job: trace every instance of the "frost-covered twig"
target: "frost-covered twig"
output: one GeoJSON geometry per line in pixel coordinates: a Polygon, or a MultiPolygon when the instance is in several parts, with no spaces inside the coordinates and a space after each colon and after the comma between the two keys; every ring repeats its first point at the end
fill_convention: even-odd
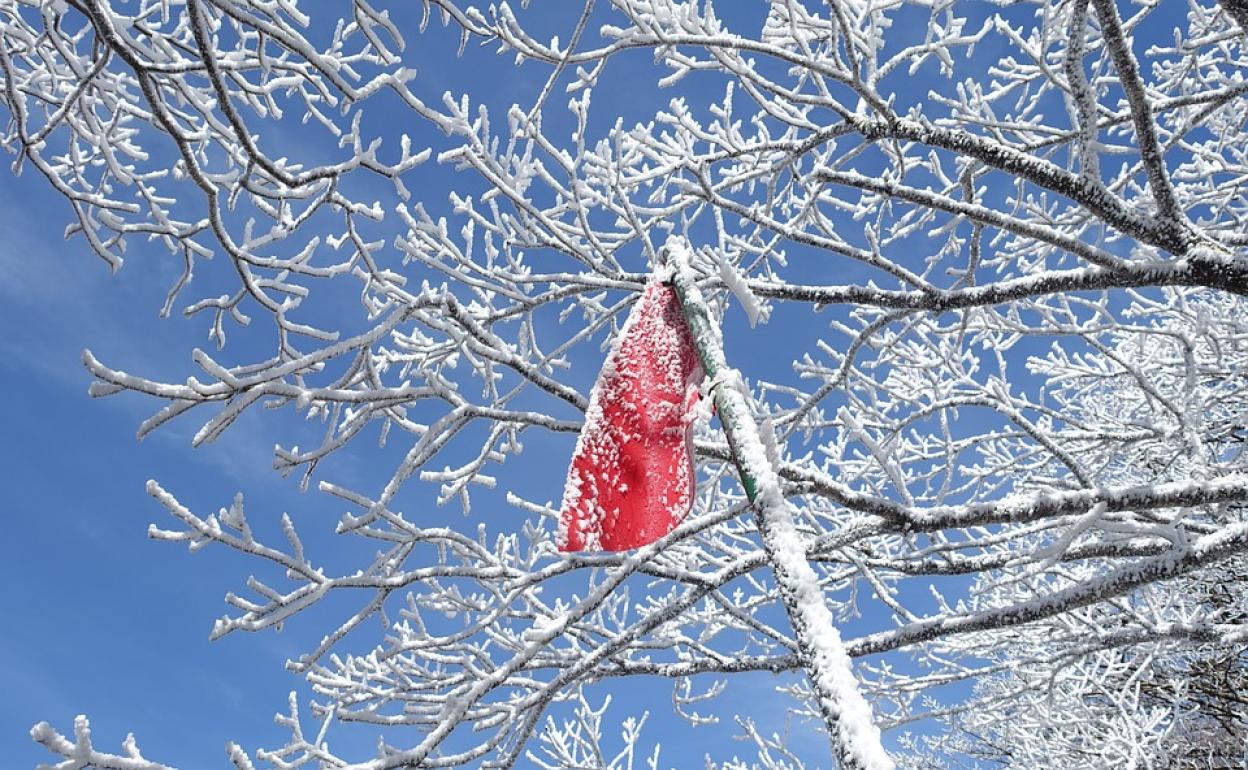
{"type": "Polygon", "coordinates": [[[714,246],[690,257],[714,317],[735,297],[769,311],[769,323],[727,341],[730,358],[752,374],[747,403],[779,430],[769,460],[810,573],[804,587],[844,630],[860,690],[886,733],[920,721],[923,735],[893,759],[929,770],[943,751],[1031,765],[1128,765],[1112,746],[1130,746],[1141,767],[1189,744],[1220,757],[1233,707],[1210,681],[1243,682],[1243,556],[1205,545],[1241,542],[1248,413],[1245,83],[1248,55],[1238,0],[1189,4],[1061,3],[699,3],[665,0],[578,4],[572,16],[516,5],[431,0],[424,9],[354,0],[329,17],[319,5],[241,0],[0,2],[0,138],[24,184],[45,184],[65,200],[70,246],[165,281],[152,309],[182,309],[218,349],[124,370],[106,340],[84,357],[97,396],[133,392],[153,405],[140,435],[195,417],[194,444],[210,443],[254,413],[275,465],[348,509],[335,525],[244,507],[240,497],[152,487],[165,514],[156,537],[239,552],[257,565],[232,593],[217,632],[263,632],[325,616],[309,609],[345,606],[289,664],[313,692],[309,733],[292,706],[286,746],[231,755],[238,766],[420,762],[432,766],[649,762],[635,715],[599,705],[638,677],[669,679],[650,717],[693,721],[721,766],[827,765],[827,756],[788,758],[749,710],[791,710],[794,723],[825,725],[818,692],[793,675],[806,669],[744,490],[732,479],[735,455],[714,424],[698,426],[696,505],[673,535],[645,554],[556,554],[551,541],[562,464],[588,404],[583,392],[671,233],[714,246]],[[316,736],[346,720],[383,734],[376,756],[316,736]],[[749,671],[780,673],[766,698],[733,696],[749,671]],[[734,730],[758,756],[724,764],[718,737],[734,730]],[[360,562],[336,567],[333,537],[364,545],[360,562]],[[354,452],[367,452],[368,489],[348,484],[354,452]],[[514,101],[490,85],[521,83],[514,101]]]}
{"type": "Polygon", "coordinates": [[[117,755],[97,750],[94,745],[89,721],[85,715],[78,715],[74,721],[74,734],[72,740],[46,722],[40,722],[31,729],[31,737],[64,760],[52,765],[40,764],[36,770],[83,770],[87,768],[98,770],[174,770],[174,768],[143,757],[132,734],[128,735],[122,744],[123,754],[117,755]]]}

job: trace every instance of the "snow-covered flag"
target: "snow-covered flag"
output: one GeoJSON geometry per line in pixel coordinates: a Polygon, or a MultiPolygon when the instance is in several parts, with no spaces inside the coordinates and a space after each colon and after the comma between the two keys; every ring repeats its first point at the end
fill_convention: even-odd
{"type": "Polygon", "coordinates": [[[694,495],[694,472],[692,448],[692,418],[703,371],[675,290],[657,277],[648,284],[617,337],[596,382],[567,477],[556,543],[561,551],[601,550],[616,551],[643,546],[670,532],[690,510],[694,495]]]}

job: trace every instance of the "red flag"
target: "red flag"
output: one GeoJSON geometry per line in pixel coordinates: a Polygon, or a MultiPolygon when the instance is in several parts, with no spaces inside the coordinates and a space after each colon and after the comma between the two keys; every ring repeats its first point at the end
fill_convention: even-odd
{"type": "Polygon", "coordinates": [[[618,551],[643,546],[670,532],[691,509],[694,492],[691,414],[703,372],[674,288],[652,280],[632,310],[604,364],[591,395],[589,406],[567,477],[556,544],[563,551],[596,550],[618,551]]]}

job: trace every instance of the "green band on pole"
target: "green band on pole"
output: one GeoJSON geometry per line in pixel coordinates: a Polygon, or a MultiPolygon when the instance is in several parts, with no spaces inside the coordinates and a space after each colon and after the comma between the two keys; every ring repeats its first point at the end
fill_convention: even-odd
{"type": "MultiPolygon", "coordinates": [[[[702,302],[694,300],[695,295],[690,291],[693,286],[693,277],[688,269],[675,269],[673,276],[673,284],[679,299],[706,376],[713,383],[726,375],[722,346],[715,345],[720,335],[711,321],[706,307],[702,302]]],[[[734,440],[737,435],[735,428],[740,425],[736,400],[729,397],[724,389],[716,387],[712,391],[712,397],[725,429],[727,440],[744,489],[750,502],[755,504],[758,493],[756,476],[748,464],[741,459],[741,453],[734,440]]]]}

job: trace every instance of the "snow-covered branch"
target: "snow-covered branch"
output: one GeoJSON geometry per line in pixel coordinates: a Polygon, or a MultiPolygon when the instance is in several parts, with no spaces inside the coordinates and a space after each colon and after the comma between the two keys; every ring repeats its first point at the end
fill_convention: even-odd
{"type": "MultiPolygon", "coordinates": [[[[245,509],[242,495],[149,485],[162,513],[152,536],[251,558],[213,633],[263,632],[341,612],[289,666],[310,689],[280,716],[290,741],[274,751],[231,749],[236,767],[660,766],[644,727],[669,716],[741,738],[756,758],[708,750],[723,768],[820,766],[765,731],[761,714],[780,713],[838,732],[836,686],[854,682],[887,734],[924,726],[881,764],[931,768],[969,757],[1021,766],[1173,766],[1184,742],[1220,758],[1248,729],[1209,681],[1244,682],[1244,513],[1248,498],[1248,197],[1248,37],[1239,0],[1139,5],[1101,0],[1022,4],[614,1],[570,9],[432,0],[419,7],[352,0],[337,12],[288,0],[0,1],[0,139],[22,184],[48,185],[65,199],[71,245],[164,282],[153,306],[200,322],[216,350],[184,350],[182,368],[125,372],[103,341],[83,356],[95,396],[132,393],[153,405],[138,435],[194,420],[193,444],[211,443],[252,412],[275,446],[273,466],[348,508],[331,532],[278,512],[245,509]],[[727,369],[708,383],[702,400],[741,402],[696,420],[694,509],[671,534],[634,553],[559,553],[555,541],[558,492],[598,367],[672,236],[689,245],[680,280],[704,298],[706,329],[723,329],[727,369]],[[735,468],[743,448],[724,425],[742,403],[757,423],[767,504],[759,517],[735,468]],[[625,713],[613,687],[659,675],[673,687],[649,713],[625,713]],[[376,754],[341,756],[325,736],[344,721],[383,733],[376,754]],[[779,674],[768,699],[728,694],[758,670],[779,674]],[[380,475],[362,483],[343,463],[360,452],[380,475]],[[347,569],[330,568],[341,553],[368,553],[347,569]]],[[[154,768],[130,746],[118,758],[93,749],[84,723],[77,739],[40,726],[37,737],[67,767],[154,768]]]]}

